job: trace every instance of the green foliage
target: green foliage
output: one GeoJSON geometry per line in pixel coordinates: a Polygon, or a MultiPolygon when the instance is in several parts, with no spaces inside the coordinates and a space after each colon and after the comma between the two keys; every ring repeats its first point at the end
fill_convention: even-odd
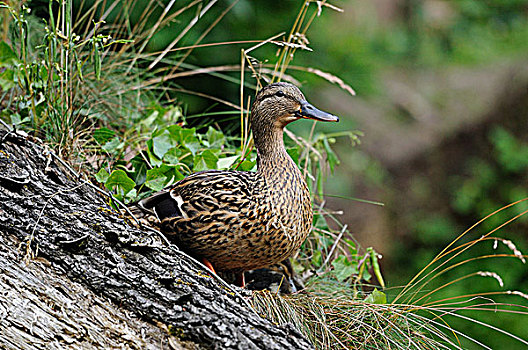
{"type": "Polygon", "coordinates": [[[1,82],[4,92],[3,99],[7,108],[2,112],[3,117],[9,116],[11,124],[25,124],[36,134],[43,137],[63,155],[67,157],[74,153],[83,152],[85,130],[97,121],[97,116],[84,107],[92,102],[86,99],[86,89],[91,80],[100,80],[103,50],[110,46],[126,43],[126,40],[115,40],[106,35],[96,33],[98,23],[93,26],[93,31],[82,37],[73,32],[71,17],[71,0],[59,1],[59,13],[53,13],[53,1],[49,6],[50,15],[47,22],[42,23],[29,16],[31,10],[22,3],[19,8],[5,6],[13,21],[12,25],[13,45],[11,46],[4,42],[0,43],[2,48],[0,60],[5,69],[1,82]],[[93,60],[93,66],[87,63],[93,60]]]}
{"type": "Polygon", "coordinates": [[[401,1],[398,6],[388,6],[382,10],[373,2],[339,3],[345,10],[349,22],[344,29],[341,14],[330,12],[315,24],[316,28],[311,35],[311,43],[325,55],[304,55],[298,60],[303,64],[311,66],[322,66],[328,71],[334,72],[347,81],[353,82],[355,88],[361,96],[376,94],[383,95],[382,76],[387,68],[393,69],[395,65],[407,68],[444,67],[448,65],[473,64],[496,62],[514,57],[522,58],[528,48],[528,19],[525,0],[462,0],[458,1],[401,1]]]}
{"type": "Polygon", "coordinates": [[[123,199],[129,192],[133,190],[135,186],[135,182],[129,178],[125,171],[119,169],[113,171],[108,177],[105,182],[105,187],[110,190],[114,190],[115,194],[118,199],[123,199]]]}
{"type": "MultiPolygon", "coordinates": [[[[130,161],[123,159],[123,150],[136,146],[102,129],[97,129],[94,135],[94,139],[100,142],[106,140],[101,148],[113,156],[115,160],[111,167],[115,169],[125,169],[129,179],[139,191],[144,186],[153,191],[158,191],[194,172],[213,169],[231,169],[240,165],[242,160],[241,150],[231,144],[223,133],[211,127],[204,133],[198,132],[196,128],[187,128],[177,124],[168,126],[157,126],[145,142],[147,148],[127,155],[130,161]]],[[[111,178],[100,176],[95,178],[107,187],[115,190],[114,186],[109,184],[111,178]]],[[[255,166],[254,154],[250,154],[250,159],[244,159],[246,168],[251,168],[255,166]]],[[[125,198],[121,197],[126,202],[137,200],[136,197],[125,198]]]]}
{"type": "MultiPolygon", "coordinates": [[[[515,137],[512,133],[501,127],[496,127],[491,130],[489,137],[493,148],[492,159],[473,158],[468,165],[470,176],[453,181],[453,199],[452,206],[459,213],[465,215],[471,215],[475,217],[483,217],[499,207],[501,203],[508,203],[528,197],[528,191],[522,183],[515,184],[515,178],[524,178],[528,173],[528,144],[515,137]]],[[[504,216],[499,215],[487,223],[486,229],[491,229],[504,221],[504,216]]],[[[528,207],[523,204],[516,207],[520,213],[528,207]]]]}
{"type": "Polygon", "coordinates": [[[374,291],[365,298],[365,302],[373,304],[385,304],[387,303],[387,299],[385,293],[381,292],[376,289],[374,289],[374,291]]]}
{"type": "MultiPolygon", "coordinates": [[[[476,136],[479,149],[473,149],[470,157],[456,169],[451,169],[446,177],[445,198],[433,198],[439,185],[437,176],[423,182],[419,187],[425,194],[421,200],[422,206],[413,211],[408,220],[411,228],[408,238],[409,246],[394,248],[404,253],[398,258],[405,262],[405,266],[423,267],[425,261],[433,261],[437,270],[431,272],[431,266],[422,275],[424,279],[417,283],[421,290],[409,293],[403,303],[423,303],[427,305],[436,305],[430,300],[438,300],[438,306],[454,298],[463,302],[467,311],[464,315],[479,320],[474,322],[460,319],[454,313],[444,318],[453,328],[473,336],[494,348],[501,344],[510,347],[519,346],[518,342],[509,337],[492,336],[476,322],[490,323],[500,329],[507,329],[513,333],[521,334],[526,319],[521,311],[516,319],[507,315],[511,312],[507,305],[517,304],[526,305],[525,301],[507,297],[513,289],[522,294],[528,286],[525,281],[526,266],[520,257],[527,248],[525,239],[521,233],[526,231],[528,220],[526,215],[528,208],[527,201],[522,199],[528,198],[525,182],[528,173],[527,150],[528,146],[521,130],[509,130],[502,126],[492,125],[487,132],[476,136]],[[468,310],[481,307],[472,298],[482,293],[501,306],[493,319],[468,310]],[[443,245],[447,237],[454,237],[466,228],[460,226],[460,222],[480,222],[476,226],[455,240],[438,256],[434,257],[436,251],[443,245]],[[457,175],[450,175],[455,170],[457,175]],[[411,248],[413,253],[407,253],[411,248]]],[[[398,277],[394,274],[391,278],[392,282],[398,277]]]]}
{"type": "MultiPolygon", "coordinates": [[[[201,51],[197,45],[215,25],[203,20],[207,11],[200,7],[197,16],[176,6],[168,12],[163,2],[122,1],[102,22],[94,15],[104,13],[101,3],[95,3],[73,26],[71,0],[49,1],[49,17],[45,22],[33,19],[27,7],[13,8],[2,6],[8,13],[12,41],[0,41],[0,79],[2,111],[0,117],[14,124],[26,126],[64,152],[75,160],[89,173],[98,172],[93,176],[122,202],[129,203],[171,184],[196,171],[215,169],[255,170],[256,159],[247,127],[248,114],[243,112],[238,125],[239,102],[230,102],[233,96],[241,97],[240,109],[244,109],[246,90],[240,95],[240,86],[252,88],[265,80],[290,79],[287,73],[307,71],[342,86],[347,85],[335,76],[316,70],[289,66],[293,58],[342,74],[365,92],[375,92],[375,76],[386,64],[437,64],[446,60],[453,62],[478,62],[525,49],[528,26],[519,1],[497,0],[492,1],[466,0],[448,4],[459,15],[445,26],[426,21],[420,2],[413,1],[408,22],[402,20],[387,29],[364,15],[346,31],[330,16],[323,18],[313,37],[323,55],[307,55],[299,49],[308,43],[306,32],[313,19],[330,10],[321,2],[303,3],[298,18],[276,55],[276,44],[263,45],[259,61],[253,47],[243,49],[241,65],[233,74],[224,73],[222,65],[240,59],[240,50],[214,47],[201,51]],[[228,106],[227,111],[193,99],[192,94],[210,96],[212,101],[228,106]],[[201,75],[199,81],[186,84],[180,77],[208,74],[216,80],[201,75]],[[173,48],[155,57],[146,50],[162,50],[174,42],[173,48]],[[227,89],[217,84],[219,80],[229,82],[227,89]],[[184,62],[189,56],[201,66],[184,62]],[[187,86],[199,86],[201,91],[190,91],[187,86]],[[267,61],[268,57],[277,57],[276,65],[267,61]],[[249,72],[254,75],[250,81],[243,76],[249,72]],[[141,15],[148,8],[152,17],[141,15]],[[59,13],[54,13],[53,4],[58,4],[59,13]]],[[[298,308],[302,321],[298,325],[320,348],[353,347],[386,348],[416,348],[461,348],[434,325],[446,311],[441,298],[436,309],[423,306],[424,316],[414,313],[416,306],[388,304],[386,294],[363,284],[367,282],[384,286],[378,255],[372,247],[363,252],[347,230],[324,205],[325,180],[340,162],[333,148],[336,137],[348,137],[354,146],[360,140],[357,132],[316,134],[312,131],[308,137],[299,137],[289,132],[288,152],[304,173],[314,198],[314,230],[301,249],[295,267],[301,275],[313,275],[308,280],[308,292],[316,295],[312,298],[300,293],[288,308],[298,308]]],[[[460,215],[484,215],[506,198],[514,199],[527,194],[523,186],[507,186],[500,181],[504,176],[521,177],[526,175],[527,162],[526,145],[508,132],[498,129],[489,135],[495,147],[493,162],[477,158],[468,169],[470,176],[453,181],[454,200],[450,203],[460,215]]],[[[254,15],[265,2],[242,0],[231,23],[211,32],[211,41],[232,40],[232,32],[245,32],[254,39],[254,20],[269,32],[259,33],[260,39],[275,35],[299,4],[280,2],[273,5],[273,13],[254,15]]],[[[454,227],[453,220],[437,215],[422,219],[417,215],[415,227],[427,243],[454,227]]],[[[358,152],[355,158],[374,183],[382,183],[388,179],[385,171],[358,152]]],[[[425,281],[408,300],[429,296],[425,281]]],[[[505,218],[498,215],[485,223],[491,228],[505,218]]],[[[511,208],[519,213],[525,210],[524,203],[511,208]]],[[[420,263],[430,253],[415,253],[420,263]]],[[[220,11],[213,14],[218,20],[224,8],[210,7],[220,11]]]]}
{"type": "Polygon", "coordinates": [[[113,40],[107,35],[95,34],[82,38],[72,31],[70,16],[71,0],[60,2],[58,14],[54,14],[51,0],[49,5],[50,16],[48,21],[43,24],[30,17],[30,10],[23,2],[18,9],[6,6],[2,7],[11,14],[15,47],[0,41],[0,65],[5,68],[0,79],[0,85],[7,94],[2,98],[8,101],[7,106],[3,113],[4,118],[8,113],[13,124],[29,123],[32,130],[46,138],[60,149],[69,148],[81,133],[87,117],[84,113],[82,94],[84,79],[92,79],[95,71],[95,79],[99,80],[103,50],[110,45],[123,44],[124,40],[113,40]],[[86,64],[90,59],[94,62],[93,67],[86,64]]]}
{"type": "Polygon", "coordinates": [[[352,261],[344,255],[342,255],[332,261],[333,270],[337,280],[340,282],[342,282],[354,275],[357,275],[359,271],[357,261],[352,261]]]}

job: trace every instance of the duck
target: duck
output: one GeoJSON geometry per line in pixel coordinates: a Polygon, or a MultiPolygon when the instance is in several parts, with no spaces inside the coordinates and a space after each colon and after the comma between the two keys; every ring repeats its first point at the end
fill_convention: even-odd
{"type": "Polygon", "coordinates": [[[236,285],[244,287],[244,272],[276,264],[291,256],[304,242],[312,228],[313,214],[310,193],[301,171],[286,151],[283,138],[284,128],[289,124],[300,119],[309,119],[325,122],[339,122],[339,117],[316,108],[308,102],[299,88],[289,83],[280,82],[267,85],[258,92],[251,107],[250,120],[252,134],[257,155],[257,171],[210,170],[194,173],[138,203],[141,209],[154,214],[160,222],[159,226],[162,233],[182,250],[199,259],[214,273],[224,271],[236,273],[236,285]]]}

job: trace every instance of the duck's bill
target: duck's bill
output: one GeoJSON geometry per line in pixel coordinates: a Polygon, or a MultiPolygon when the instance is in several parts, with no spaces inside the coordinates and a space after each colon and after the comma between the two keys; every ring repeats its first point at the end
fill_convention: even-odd
{"type": "Polygon", "coordinates": [[[296,113],[298,117],[320,121],[331,122],[338,122],[340,118],[336,116],[318,109],[306,101],[301,102],[301,108],[296,113]]]}

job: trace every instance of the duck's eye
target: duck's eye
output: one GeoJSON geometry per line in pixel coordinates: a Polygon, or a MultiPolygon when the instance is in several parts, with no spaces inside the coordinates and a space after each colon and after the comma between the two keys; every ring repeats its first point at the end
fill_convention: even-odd
{"type": "Polygon", "coordinates": [[[281,90],[280,90],[274,94],[278,97],[284,97],[285,95],[285,93],[281,90]]]}

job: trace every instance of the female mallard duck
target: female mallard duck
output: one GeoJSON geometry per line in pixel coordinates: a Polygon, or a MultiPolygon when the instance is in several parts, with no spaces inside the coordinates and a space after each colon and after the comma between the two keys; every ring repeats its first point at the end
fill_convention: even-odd
{"type": "Polygon", "coordinates": [[[283,139],[283,130],[286,125],[301,118],[338,122],[338,117],[317,109],[307,102],[299,89],[289,83],[275,83],[267,86],[258,93],[251,109],[251,128],[258,157],[256,172],[236,171],[205,171],[192,174],[161,192],[140,201],[139,205],[144,209],[154,211],[161,222],[161,230],[182,249],[202,259],[212,269],[209,262],[218,270],[239,273],[249,270],[265,267],[283,260],[299,248],[311,229],[313,215],[309,190],[298,167],[285,150],[283,139]]]}

